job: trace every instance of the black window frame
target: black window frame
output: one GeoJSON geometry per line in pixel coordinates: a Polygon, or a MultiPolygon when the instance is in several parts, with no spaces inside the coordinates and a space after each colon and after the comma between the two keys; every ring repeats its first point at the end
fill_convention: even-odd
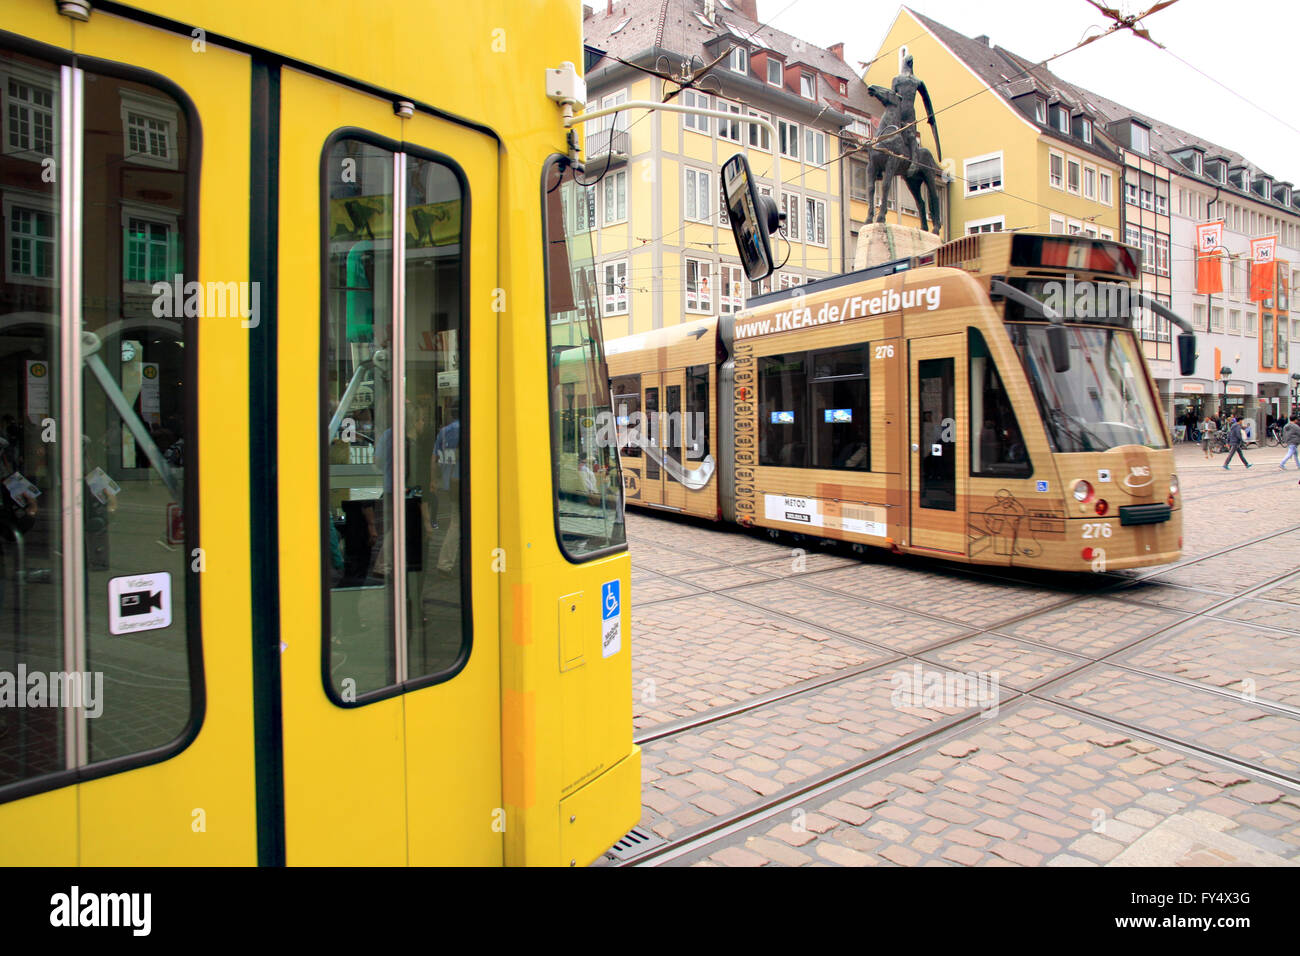
{"type": "MultiPolygon", "coordinates": [[[[756,357],[757,399],[760,417],[764,414],[764,377],[761,366],[764,360],[783,357],[787,360],[797,358],[803,365],[803,392],[801,400],[807,423],[802,425],[796,416],[795,429],[803,428],[806,464],[785,464],[772,460],[760,446],[759,467],[794,468],[804,470],[845,472],[855,474],[868,474],[872,472],[871,383],[870,367],[871,345],[867,340],[834,346],[767,354],[756,357]],[[815,430],[818,423],[812,419],[817,386],[861,381],[864,387],[863,416],[866,458],[863,468],[814,464],[815,430]],[[830,354],[842,353],[861,349],[863,371],[841,374],[818,375],[816,371],[817,357],[830,354]]],[[[759,420],[760,431],[771,427],[771,422],[759,420]]]]}
{"type": "MultiPolygon", "coordinates": [[[[321,147],[319,189],[321,222],[319,272],[320,289],[318,435],[323,435],[329,426],[328,364],[329,316],[329,185],[332,149],[342,140],[353,139],[394,153],[398,152],[444,166],[455,176],[461,191],[461,231],[459,240],[463,261],[460,285],[460,326],[457,335],[461,436],[458,448],[458,465],[461,475],[459,500],[461,535],[459,565],[462,631],[461,651],[451,665],[438,673],[412,678],[357,695],[354,700],[344,700],[333,686],[330,663],[331,647],[329,536],[329,441],[321,440],[319,462],[320,511],[321,651],[320,656],[322,685],[327,698],[339,708],[354,709],[452,680],[466,668],[473,650],[472,577],[471,547],[472,525],[471,498],[471,442],[466,439],[473,435],[469,366],[471,267],[470,245],[471,195],[468,180],[461,165],[446,154],[403,141],[394,140],[360,127],[339,127],[327,137],[321,147]]],[[[396,634],[387,635],[395,643],[396,634]]]]}
{"type": "Polygon", "coordinates": [[[967,337],[968,426],[971,445],[968,454],[968,476],[974,478],[1001,479],[1013,479],[1018,480],[1032,477],[1034,473],[1033,463],[1025,438],[1024,431],[1020,424],[1003,375],[983,333],[977,327],[967,326],[967,337]],[[974,397],[977,384],[970,368],[970,362],[975,356],[977,340],[988,363],[1001,386],[1001,390],[1007,400],[1010,413],[1024,450],[1024,473],[975,471],[975,445],[980,439],[974,415],[969,413],[975,406],[974,397]]]}
{"type": "MultiPolygon", "coordinates": [[[[198,317],[181,317],[185,346],[182,406],[188,429],[185,435],[185,484],[183,494],[185,572],[184,576],[185,640],[190,705],[188,718],[172,741],[139,751],[18,780],[0,786],[0,804],[164,762],[184,752],[198,737],[206,717],[206,690],[203,645],[202,573],[194,571],[191,555],[203,546],[197,532],[202,528],[200,506],[199,356],[201,337],[198,317]]],[[[174,101],[186,125],[187,154],[176,170],[185,174],[182,268],[187,281],[199,275],[203,126],[195,103],[180,85],[168,77],[149,69],[73,52],[0,29],[0,49],[39,59],[55,66],[78,68],[82,73],[144,84],[174,101]]],[[[66,225],[65,209],[59,208],[60,228],[66,225]]],[[[85,265],[83,238],[83,272],[85,265]]]]}

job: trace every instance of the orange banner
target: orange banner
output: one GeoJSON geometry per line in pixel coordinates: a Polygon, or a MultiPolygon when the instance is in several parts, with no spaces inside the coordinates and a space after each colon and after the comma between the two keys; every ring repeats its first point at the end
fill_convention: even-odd
{"type": "Polygon", "coordinates": [[[1251,240],[1251,264],[1250,300],[1258,302],[1274,297],[1276,284],[1276,264],[1275,259],[1277,235],[1251,240]]]}
{"type": "Polygon", "coordinates": [[[1224,222],[1220,220],[1215,222],[1200,224],[1196,226],[1197,236],[1196,286],[1197,294],[1215,294],[1223,292],[1222,269],[1219,253],[1222,248],[1224,222]]]}

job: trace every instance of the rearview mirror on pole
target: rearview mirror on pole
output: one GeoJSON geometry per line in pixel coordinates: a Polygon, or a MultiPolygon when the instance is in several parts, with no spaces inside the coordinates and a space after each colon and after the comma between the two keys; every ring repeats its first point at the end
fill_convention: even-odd
{"type": "Polygon", "coordinates": [[[775,271],[769,237],[779,226],[781,216],[774,202],[769,198],[759,194],[744,154],[735,154],[723,167],[723,187],[727,210],[740,259],[749,280],[757,282],[775,271]]]}

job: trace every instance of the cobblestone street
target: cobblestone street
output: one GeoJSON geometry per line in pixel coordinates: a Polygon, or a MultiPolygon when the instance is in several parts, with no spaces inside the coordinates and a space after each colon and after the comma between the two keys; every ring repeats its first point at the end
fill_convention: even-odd
{"type": "Polygon", "coordinates": [[[624,860],[677,865],[1298,865],[1300,856],[1300,475],[1279,472],[1280,448],[1247,452],[1254,468],[1226,471],[1195,448],[1180,445],[1177,456],[1185,510],[1185,552],[1177,565],[1080,577],[958,566],[873,551],[861,557],[804,543],[808,553],[755,534],[634,511],[627,518],[633,570],[632,606],[635,727],[643,752],[643,844],[624,860]]]}

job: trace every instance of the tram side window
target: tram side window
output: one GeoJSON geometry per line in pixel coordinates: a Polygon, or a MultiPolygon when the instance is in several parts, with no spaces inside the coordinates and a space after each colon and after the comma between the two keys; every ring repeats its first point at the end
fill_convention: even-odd
{"type": "Polygon", "coordinates": [[[1033,470],[1010,397],[1007,393],[995,362],[980,331],[972,327],[968,331],[970,371],[971,475],[978,477],[1029,477],[1033,470]]]}
{"type": "Polygon", "coordinates": [[[611,378],[611,389],[618,436],[620,454],[626,458],[641,458],[642,452],[637,437],[644,431],[642,423],[640,389],[640,375],[627,375],[611,378]]]}
{"type": "Polygon", "coordinates": [[[86,71],[82,81],[64,85],[57,63],[0,48],[0,107],[3,111],[0,178],[4,267],[0,274],[0,786],[160,749],[181,739],[196,716],[197,599],[193,516],[182,509],[196,500],[195,316],[187,320],[171,278],[179,273],[182,288],[196,268],[197,211],[187,199],[198,158],[190,114],[171,93],[150,83],[86,71]],[[82,244],[81,361],[71,368],[61,360],[61,340],[68,326],[61,318],[61,243],[82,244]],[[80,547],[85,633],[71,635],[62,610],[72,579],[65,575],[65,533],[80,547]],[[64,164],[63,119],[84,115],[82,154],[64,164]],[[63,485],[61,470],[74,447],[81,449],[80,494],[63,485]],[[81,208],[63,204],[60,187],[65,176],[81,185],[81,208]],[[65,404],[65,386],[79,376],[82,390],[80,408],[65,404]]]}
{"type": "Polygon", "coordinates": [[[467,649],[467,616],[463,604],[466,485],[468,430],[462,428],[466,370],[464,280],[468,238],[462,214],[464,197],[460,177],[448,164],[347,136],[327,146],[324,187],[329,201],[324,237],[328,281],[324,300],[325,404],[321,411],[329,479],[322,539],[326,604],[328,673],[335,700],[349,705],[383,697],[413,681],[422,685],[455,670],[467,649]],[[397,176],[404,185],[405,206],[394,215],[397,176]],[[405,343],[405,365],[393,369],[397,338],[405,343]],[[393,263],[398,238],[402,259],[395,289],[393,263]],[[405,236],[394,237],[394,221],[406,222],[405,236]],[[404,296],[406,308],[399,325],[394,309],[404,296]],[[406,437],[400,448],[393,435],[399,427],[406,437]],[[398,455],[406,459],[400,476],[395,474],[398,455]]]}
{"type": "Polygon", "coordinates": [[[764,356],[759,358],[760,462],[764,466],[866,471],[870,468],[870,431],[868,401],[868,346],[864,343],[827,350],[764,356]]]}
{"type": "Polygon", "coordinates": [[[704,459],[709,453],[709,422],[710,416],[709,393],[710,365],[698,365],[687,368],[685,373],[688,419],[685,424],[686,454],[688,460],[695,461],[704,459]]]}
{"type": "Polygon", "coordinates": [[[565,213],[585,201],[582,190],[561,158],[556,156],[544,168],[542,186],[544,217],[548,351],[552,470],[557,539],[562,551],[570,561],[583,561],[626,545],[622,483],[617,453],[617,440],[605,423],[614,419],[596,295],[597,286],[590,221],[579,223],[565,213]]]}

